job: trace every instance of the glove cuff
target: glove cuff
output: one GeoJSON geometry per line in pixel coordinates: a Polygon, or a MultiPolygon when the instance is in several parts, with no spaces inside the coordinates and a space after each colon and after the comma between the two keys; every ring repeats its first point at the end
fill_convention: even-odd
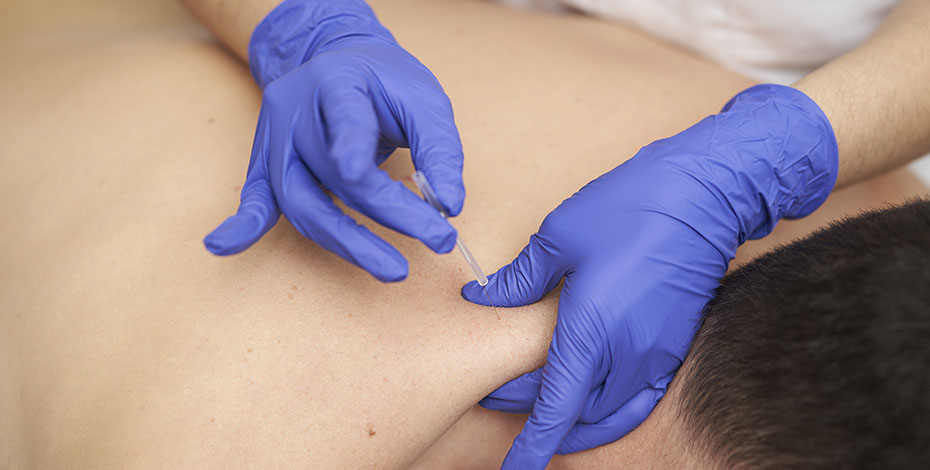
{"type": "Polygon", "coordinates": [[[719,152],[734,151],[728,158],[739,163],[744,176],[735,189],[737,193],[728,194],[727,199],[742,223],[741,240],[760,238],[771,232],[780,218],[799,218],[810,214],[826,200],[835,185],[838,172],[838,150],[834,131],[827,117],[816,103],[801,91],[787,86],[765,84],[751,87],[733,97],[723,108],[717,118],[726,125],[720,126],[737,135],[715,135],[721,141],[733,144],[712,149],[719,152]],[[753,150],[766,149],[762,154],[741,155],[738,142],[743,139],[756,141],[753,150]]]}
{"type": "Polygon", "coordinates": [[[306,62],[319,53],[324,51],[344,37],[369,37],[396,43],[390,32],[380,24],[371,8],[363,0],[341,0],[337,2],[324,0],[286,0],[269,13],[254,30],[250,39],[248,55],[250,71],[255,80],[262,89],[269,83],[306,62]]]}

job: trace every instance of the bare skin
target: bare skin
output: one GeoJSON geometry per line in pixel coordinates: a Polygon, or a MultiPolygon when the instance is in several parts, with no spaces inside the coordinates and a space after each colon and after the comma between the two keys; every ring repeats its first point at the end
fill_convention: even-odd
{"type": "Polygon", "coordinates": [[[215,34],[218,39],[243,61],[248,62],[248,46],[251,35],[258,23],[281,2],[277,0],[232,1],[228,0],[180,0],[194,15],[200,21],[215,34]]]}
{"type": "Polygon", "coordinates": [[[794,86],[807,94],[817,102],[831,121],[837,139],[840,156],[840,169],[837,185],[841,187],[906,163],[930,152],[930,50],[926,47],[930,40],[930,2],[923,0],[904,0],[897,5],[870,39],[857,48],[825,65],[797,82],[794,86]]]}
{"type": "MultiPolygon", "coordinates": [[[[421,457],[422,468],[487,468],[499,463],[514,434],[513,416],[473,409],[482,395],[543,362],[555,315],[555,297],[525,308],[508,310],[500,322],[489,309],[465,303],[457,292],[469,275],[457,255],[438,256],[413,240],[382,229],[352,213],[408,256],[412,273],[404,283],[385,285],[304,239],[283,219],[259,244],[239,256],[218,259],[204,250],[200,239],[237,204],[261,96],[241,62],[224,53],[187,15],[165,2],[118,2],[107,0],[59,10],[41,2],[4,8],[0,58],[18,73],[2,75],[0,161],[0,385],[0,468],[403,468],[421,457]]],[[[483,2],[402,1],[408,9],[382,14],[400,40],[441,78],[454,103],[468,158],[465,177],[470,193],[465,211],[454,222],[485,267],[505,263],[557,202],[649,141],[671,134],[713,110],[750,81],[631,31],[586,18],[559,19],[516,12],[483,2]],[[554,59],[568,65],[531,81],[524,79],[554,59]],[[621,132],[589,126],[592,116],[621,128],[621,132]],[[545,52],[536,47],[544,40],[553,41],[545,52]]],[[[806,232],[828,218],[926,190],[905,173],[834,194],[816,218],[779,225],[778,233],[806,232]]],[[[636,465],[671,449],[658,412],[639,429],[617,443],[556,461],[553,466],[590,468],[606,461],[636,465]]],[[[409,157],[401,150],[384,167],[397,179],[410,174],[409,157]]]]}

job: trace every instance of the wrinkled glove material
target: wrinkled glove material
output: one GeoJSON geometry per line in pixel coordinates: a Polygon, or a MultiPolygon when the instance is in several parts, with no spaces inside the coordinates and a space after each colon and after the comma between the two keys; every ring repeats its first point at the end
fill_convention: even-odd
{"type": "Polygon", "coordinates": [[[399,45],[366,4],[359,0],[287,0],[274,9],[254,30],[249,47],[250,68],[257,83],[263,88],[263,97],[251,157],[238,211],[203,240],[213,254],[226,255],[242,252],[261,238],[283,213],[299,233],[383,281],[398,281],[408,276],[407,260],[391,245],[346,214],[335,204],[327,190],[350,208],[395,231],[418,239],[435,251],[444,253],[453,249],[457,232],[432,207],[378,167],[397,147],[409,147],[415,168],[424,172],[450,216],[460,213],[466,195],[462,179],[463,153],[450,102],[434,74],[399,45]]]}
{"type": "MultiPolygon", "coordinates": [[[[744,240],[766,236],[782,217],[804,217],[824,202],[835,184],[838,168],[837,144],[831,125],[820,108],[798,89],[775,85],[758,85],[737,94],[718,114],[710,116],[678,134],[643,147],[634,157],[583,187],[549,214],[517,258],[491,276],[485,289],[496,306],[516,306],[536,302],[563,280],[557,321],[545,366],[508,382],[480,402],[485,408],[532,414],[506,457],[503,467],[517,469],[544,468],[554,453],[570,453],[613,442],[639,425],[655,407],[686,355],[701,320],[701,310],[714,293],[738,247],[744,240]]],[[[463,287],[462,296],[474,303],[487,304],[483,290],[473,281],[463,287]]]]}
{"type": "Polygon", "coordinates": [[[249,65],[252,75],[261,88],[304,63],[344,38],[361,37],[397,44],[393,35],[377,21],[374,13],[364,1],[358,0],[323,1],[287,0],[277,7],[254,29],[249,45],[249,65]]]}

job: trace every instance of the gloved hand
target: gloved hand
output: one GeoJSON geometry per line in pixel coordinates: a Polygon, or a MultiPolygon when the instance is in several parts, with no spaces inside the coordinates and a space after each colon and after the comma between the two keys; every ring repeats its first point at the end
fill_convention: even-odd
{"type": "Polygon", "coordinates": [[[391,34],[381,26],[368,6],[360,0],[287,0],[270,13],[253,32],[249,48],[250,68],[257,82],[265,89],[246,180],[242,189],[239,210],[204,239],[207,249],[220,256],[237,253],[252,245],[274,225],[282,211],[301,234],[384,281],[399,281],[407,276],[407,261],[395,248],[343,213],[323,190],[328,189],[350,207],[388,227],[418,239],[436,252],[447,252],[454,247],[456,232],[433,208],[377,167],[398,147],[410,147],[414,165],[426,175],[450,215],[459,214],[465,197],[462,175],[463,155],[450,101],[431,72],[397,43],[391,34]]]}
{"type": "MultiPolygon", "coordinates": [[[[571,453],[615,441],[640,424],[657,404],[681,363],[700,324],[702,307],[713,295],[739,243],[768,234],[780,218],[806,216],[825,200],[835,183],[838,164],[837,144],[830,123],[816,104],[798,90],[774,85],[758,85],[739,94],[717,115],[710,116],[678,135],[647,145],[631,159],[585,186],[551,212],[514,261],[491,276],[486,291],[497,306],[519,306],[537,301],[563,280],[557,321],[545,367],[508,382],[481,402],[486,408],[532,414],[507,455],[503,468],[524,469],[543,468],[555,453],[571,453]]],[[[488,304],[482,289],[474,282],[464,285],[462,295],[473,303],[488,304]]]]}

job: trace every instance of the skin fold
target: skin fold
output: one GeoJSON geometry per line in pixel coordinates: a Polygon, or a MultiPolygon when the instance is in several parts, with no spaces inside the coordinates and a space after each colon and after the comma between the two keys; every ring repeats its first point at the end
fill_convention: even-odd
{"type": "MultiPolygon", "coordinates": [[[[53,8],[46,1],[3,6],[0,57],[16,73],[4,74],[0,91],[0,155],[0,299],[0,468],[404,468],[486,468],[499,462],[521,424],[521,417],[475,409],[476,401],[504,382],[542,364],[555,318],[556,295],[531,306],[503,311],[499,321],[491,309],[465,303],[458,290],[471,274],[456,252],[440,257],[418,243],[352,214],[399,249],[410,261],[410,277],[400,284],[383,284],[302,238],[283,220],[256,246],[236,257],[215,258],[202,247],[201,237],[236,206],[261,98],[246,69],[181,8],[169,2],[117,2],[109,0],[53,8]]],[[[509,261],[551,209],[586,182],[623,161],[648,142],[675,133],[718,108],[750,81],[626,28],[581,17],[558,18],[515,11],[480,1],[428,2],[409,0],[379,14],[401,42],[435,73],[452,99],[466,154],[465,180],[468,193],[463,214],[452,221],[486,270],[509,261]]],[[[926,191],[909,175],[900,171],[838,192],[812,218],[782,223],[772,238],[743,247],[741,260],[843,214],[926,191]]],[[[640,441],[626,440],[552,463],[555,468],[632,461],[633,450],[654,458],[664,438],[644,425],[640,441]]],[[[413,172],[406,151],[399,151],[382,167],[398,180],[413,172]]]]}

